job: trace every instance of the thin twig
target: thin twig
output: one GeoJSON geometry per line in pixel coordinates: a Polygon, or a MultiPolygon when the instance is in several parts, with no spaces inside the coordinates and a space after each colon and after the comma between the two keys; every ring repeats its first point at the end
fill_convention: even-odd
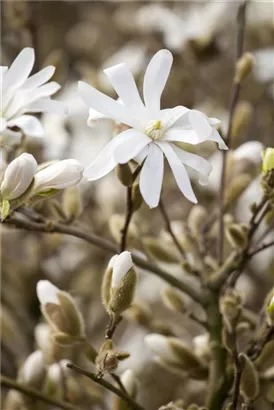
{"type": "Polygon", "coordinates": [[[238,356],[237,337],[235,329],[234,329],[232,337],[233,342],[232,355],[235,368],[235,372],[234,385],[232,399],[232,405],[231,410],[237,410],[240,392],[240,385],[242,369],[241,363],[238,356]]]}
{"type": "MultiPolygon", "coordinates": [[[[223,150],[223,160],[221,176],[220,187],[220,195],[219,199],[220,203],[219,226],[218,256],[219,264],[221,264],[223,260],[224,231],[224,220],[225,196],[226,177],[227,159],[227,151],[223,150]]],[[[238,25],[237,37],[236,54],[236,62],[241,56],[243,52],[244,46],[244,35],[245,29],[246,13],[247,1],[245,1],[239,6],[237,19],[238,25]]],[[[241,82],[233,80],[233,87],[231,100],[229,112],[229,117],[228,128],[226,138],[226,143],[229,149],[230,145],[232,127],[234,114],[238,100],[240,92],[241,86],[241,82]]]]}
{"type": "Polygon", "coordinates": [[[170,220],[162,199],[161,199],[159,203],[159,208],[165,222],[166,228],[170,235],[176,247],[183,258],[186,258],[185,252],[183,248],[175,235],[171,226],[170,220]]]}
{"type": "Polygon", "coordinates": [[[250,258],[262,251],[270,247],[274,246],[274,240],[272,241],[261,245],[251,252],[250,251],[249,256],[250,258]]]}
{"type": "MultiPolygon", "coordinates": [[[[44,223],[37,223],[29,220],[23,217],[19,214],[13,214],[4,221],[5,225],[12,225],[23,230],[41,232],[50,234],[53,233],[58,233],[65,234],[82,239],[93,245],[106,250],[112,253],[117,253],[118,251],[117,246],[111,242],[94,234],[88,233],[74,226],[69,226],[58,223],[52,221],[48,221],[44,223]]],[[[188,294],[192,299],[201,304],[203,303],[203,297],[201,291],[186,281],[182,278],[179,279],[165,271],[164,269],[140,257],[133,252],[132,253],[133,262],[141,268],[158,276],[173,286],[188,294]]]]}
{"type": "Polygon", "coordinates": [[[121,231],[121,237],[120,252],[122,252],[126,249],[127,245],[127,238],[129,227],[133,214],[132,192],[132,186],[128,186],[130,187],[127,187],[127,197],[126,214],[124,226],[122,230],[121,231]]]}
{"type": "Polygon", "coordinates": [[[4,387],[19,391],[20,392],[33,399],[41,401],[64,410],[81,410],[77,407],[66,402],[61,401],[50,397],[44,394],[39,391],[29,387],[23,385],[16,381],[11,379],[7,376],[1,375],[1,385],[4,387]]]}
{"type": "Polygon", "coordinates": [[[89,378],[95,382],[96,383],[104,387],[108,390],[114,393],[128,404],[132,409],[137,410],[145,410],[142,406],[137,403],[126,393],[100,377],[99,379],[97,375],[71,363],[70,363],[66,365],[69,368],[89,378]]]}

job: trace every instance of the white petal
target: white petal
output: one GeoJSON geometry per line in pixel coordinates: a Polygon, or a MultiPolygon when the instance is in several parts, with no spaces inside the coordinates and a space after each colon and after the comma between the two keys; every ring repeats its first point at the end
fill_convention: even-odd
{"type": "Polygon", "coordinates": [[[37,296],[40,302],[40,304],[44,304],[49,303],[59,304],[58,300],[57,295],[60,291],[60,289],[53,285],[50,281],[46,280],[39,280],[37,284],[36,290],[37,296]]]}
{"type": "Polygon", "coordinates": [[[186,113],[190,111],[189,109],[183,106],[178,106],[176,107],[171,109],[167,109],[161,110],[160,115],[161,113],[161,120],[164,128],[167,129],[171,128],[175,123],[177,124],[181,117],[185,116],[186,113]]]}
{"type": "Polygon", "coordinates": [[[190,110],[188,114],[189,121],[191,125],[197,133],[199,138],[208,139],[212,131],[212,129],[208,121],[206,116],[200,112],[196,110],[190,110]]]}
{"type": "Polygon", "coordinates": [[[133,266],[133,264],[132,260],[131,253],[127,251],[125,251],[118,255],[117,254],[117,258],[114,261],[112,277],[112,281],[111,285],[112,287],[116,287],[119,283],[120,281],[133,266]]]}
{"type": "Polygon", "coordinates": [[[32,137],[40,137],[44,135],[44,131],[42,126],[40,122],[36,117],[29,115],[23,115],[15,119],[8,122],[8,126],[11,127],[16,126],[21,129],[24,133],[25,134],[32,137]]]}
{"type": "Polygon", "coordinates": [[[22,373],[22,375],[24,383],[29,383],[34,382],[41,378],[44,372],[45,368],[45,362],[43,353],[39,350],[37,350],[30,354],[30,355],[25,362],[23,366],[22,373]]]}
{"type": "Polygon", "coordinates": [[[160,110],[160,99],[170,72],[173,60],[172,54],[167,50],[163,49],[156,53],[152,58],[145,72],[143,90],[145,104],[147,108],[153,112],[156,112],[160,110]]]}
{"type": "Polygon", "coordinates": [[[9,90],[17,88],[22,85],[29,75],[33,67],[35,58],[33,48],[26,47],[22,50],[16,58],[5,75],[4,80],[3,89],[3,93],[9,90]]]}
{"type": "Polygon", "coordinates": [[[140,178],[140,191],[145,201],[150,208],[157,207],[159,202],[161,192],[163,177],[164,167],[164,163],[163,154],[160,148],[153,143],[149,145],[148,154],[141,171],[140,178]]]}
{"type": "Polygon", "coordinates": [[[101,178],[107,174],[114,169],[117,164],[114,158],[114,151],[118,144],[122,141],[127,138],[128,132],[131,130],[126,130],[114,137],[103,149],[91,164],[86,168],[84,172],[84,176],[90,181],[96,180],[101,178]]]}
{"type": "Polygon", "coordinates": [[[22,87],[22,89],[26,90],[27,89],[33,89],[38,87],[47,82],[53,75],[55,71],[55,67],[53,66],[48,66],[43,69],[35,74],[29,77],[24,83],[22,87]]]}
{"type": "Polygon", "coordinates": [[[25,94],[26,103],[29,105],[29,104],[33,103],[33,102],[45,97],[48,97],[56,93],[61,87],[57,82],[52,81],[39,87],[39,88],[32,90],[29,92],[25,94]]]}
{"type": "Polygon", "coordinates": [[[89,108],[89,116],[87,122],[88,126],[92,127],[96,124],[97,120],[104,119],[109,119],[106,116],[97,111],[92,108],[89,108]]]}
{"type": "Polygon", "coordinates": [[[170,144],[181,162],[197,171],[200,175],[200,181],[199,179],[200,184],[205,185],[207,184],[208,180],[208,178],[211,172],[213,167],[212,166],[208,161],[203,158],[199,156],[185,151],[172,144],[170,144]]]}
{"type": "Polygon", "coordinates": [[[112,119],[119,122],[126,124],[133,128],[134,122],[125,107],[120,103],[116,101],[92,87],[84,82],[80,81],[78,87],[79,93],[87,105],[97,111],[101,113],[108,118],[112,119]]]}
{"type": "Polygon", "coordinates": [[[43,98],[28,105],[24,108],[24,112],[32,113],[36,112],[43,113],[41,112],[50,113],[61,115],[63,115],[67,114],[68,110],[68,109],[64,103],[60,101],[53,100],[49,98],[43,98]]]}
{"type": "Polygon", "coordinates": [[[212,129],[210,136],[206,138],[199,137],[196,131],[192,129],[182,129],[172,128],[168,130],[167,130],[165,134],[164,139],[165,141],[182,142],[194,145],[207,141],[213,141],[218,143],[220,149],[228,149],[228,148],[218,132],[218,131],[213,128],[212,129]]]}
{"type": "Polygon", "coordinates": [[[192,188],[189,177],[186,170],[184,166],[169,144],[164,142],[158,142],[157,144],[160,146],[164,153],[170,166],[178,186],[181,191],[187,199],[194,203],[197,203],[197,200],[192,188]]]}
{"type": "Polygon", "coordinates": [[[133,159],[140,164],[141,164],[146,157],[147,157],[148,151],[149,146],[148,145],[144,147],[133,159]]]}
{"type": "Polygon", "coordinates": [[[144,112],[145,108],[143,103],[141,99],[133,76],[128,67],[125,63],[122,63],[109,68],[104,70],[116,92],[123,102],[126,107],[139,115],[144,112]]]}
{"type": "Polygon", "coordinates": [[[165,336],[159,334],[153,333],[151,334],[146,335],[144,339],[146,344],[152,351],[163,359],[171,362],[175,360],[177,361],[178,360],[173,353],[168,342],[168,338],[165,336]]]}
{"type": "Polygon", "coordinates": [[[14,145],[19,143],[22,137],[22,133],[20,132],[13,131],[9,129],[5,129],[1,134],[3,147],[10,147],[14,145]]]}
{"type": "Polygon", "coordinates": [[[144,134],[138,132],[133,129],[127,131],[128,136],[126,140],[124,140],[115,148],[114,153],[114,158],[116,162],[122,164],[126,163],[139,154],[141,150],[151,142],[150,138],[144,134]]]}
{"type": "Polygon", "coordinates": [[[136,390],[136,377],[134,371],[131,369],[127,369],[121,376],[121,381],[127,392],[130,396],[134,395],[134,393],[136,390]]]}
{"type": "Polygon", "coordinates": [[[209,124],[213,126],[220,124],[221,122],[219,119],[215,118],[208,118],[209,124]]]}

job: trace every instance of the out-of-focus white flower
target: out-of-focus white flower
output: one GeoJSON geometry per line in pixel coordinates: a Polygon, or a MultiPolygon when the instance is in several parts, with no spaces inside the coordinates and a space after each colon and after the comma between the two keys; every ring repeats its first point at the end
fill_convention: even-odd
{"type": "Polygon", "coordinates": [[[66,159],[68,160],[59,161],[37,172],[34,179],[33,193],[38,194],[44,193],[51,190],[58,190],[67,188],[72,186],[76,184],[81,180],[82,176],[83,168],[77,160],[71,159],[66,159]]]}
{"type": "Polygon", "coordinates": [[[112,287],[116,287],[119,283],[121,280],[133,266],[132,257],[131,258],[131,253],[127,251],[125,251],[121,253],[121,254],[113,256],[110,261],[108,267],[113,269],[112,278],[112,284],[111,282],[112,287]]]}
{"type": "Polygon", "coordinates": [[[162,359],[168,362],[174,362],[176,363],[178,359],[172,350],[167,337],[159,334],[154,333],[156,334],[150,334],[146,335],[144,339],[147,346],[158,356],[162,359]]]}
{"type": "Polygon", "coordinates": [[[4,143],[10,144],[18,142],[23,134],[34,137],[41,137],[44,132],[40,122],[37,118],[32,115],[27,115],[31,113],[52,112],[60,114],[64,114],[66,110],[64,105],[59,102],[51,100],[51,96],[59,90],[60,85],[54,81],[47,83],[54,73],[55,67],[49,66],[29,77],[33,67],[35,58],[34,51],[32,48],[24,48],[19,54],[9,68],[2,66],[0,68],[1,114],[0,119],[0,130],[4,143]],[[18,127],[20,131],[14,131],[13,127],[18,127]]]}
{"type": "Polygon", "coordinates": [[[26,359],[26,360],[23,366],[21,376],[24,382],[28,384],[32,384],[40,380],[45,371],[45,362],[44,357],[42,351],[38,350],[34,352],[26,359]]]}
{"type": "Polygon", "coordinates": [[[182,106],[164,110],[160,110],[160,99],[170,71],[173,59],[172,54],[167,50],[160,50],[150,61],[145,74],[143,90],[145,105],[140,97],[132,74],[125,63],[120,64],[110,68],[105,71],[122,103],[116,101],[83,82],[79,82],[79,92],[87,105],[106,116],[124,124],[130,128],[115,136],[101,152],[92,164],[84,170],[84,174],[88,180],[96,180],[108,174],[118,163],[123,164],[133,159],[140,163],[144,162],[140,175],[140,189],[145,202],[152,208],[157,206],[159,202],[163,178],[165,156],[171,168],[178,186],[184,195],[195,204],[197,201],[184,165],[189,166],[197,171],[200,176],[200,182],[205,184],[212,167],[206,160],[194,154],[185,151],[177,147],[174,143],[183,142],[195,145],[208,140],[216,141],[221,149],[228,149],[215,127],[219,122],[216,118],[208,118],[202,113],[196,110],[190,110],[182,106]]]}
{"type": "Polygon", "coordinates": [[[274,80],[273,61],[274,63],[274,48],[270,47],[258,50],[254,52],[253,53],[256,63],[254,67],[254,74],[257,80],[264,83],[274,80]]]}
{"type": "Polygon", "coordinates": [[[210,353],[209,336],[209,334],[208,333],[204,333],[206,334],[199,335],[193,338],[194,351],[197,356],[203,358],[208,357],[210,353]]]}
{"type": "Polygon", "coordinates": [[[61,380],[62,382],[64,372],[68,372],[68,368],[67,365],[69,362],[69,360],[66,360],[64,359],[57,363],[54,363],[48,367],[48,370],[47,375],[51,382],[55,383],[57,385],[59,384],[60,386],[61,380]]]}
{"type": "Polygon", "coordinates": [[[26,192],[33,180],[35,173],[37,169],[37,163],[35,159],[32,155],[27,153],[24,153],[15,159],[10,163],[5,171],[3,181],[1,185],[1,193],[2,199],[11,200],[18,198],[26,192]]]}
{"type": "Polygon", "coordinates": [[[59,301],[57,295],[60,291],[60,289],[47,280],[40,280],[37,284],[37,296],[42,306],[43,305],[49,303],[59,304],[59,301]]]}
{"type": "Polygon", "coordinates": [[[137,388],[136,377],[134,371],[131,369],[127,369],[121,376],[121,381],[127,392],[130,396],[135,396],[137,388]]]}

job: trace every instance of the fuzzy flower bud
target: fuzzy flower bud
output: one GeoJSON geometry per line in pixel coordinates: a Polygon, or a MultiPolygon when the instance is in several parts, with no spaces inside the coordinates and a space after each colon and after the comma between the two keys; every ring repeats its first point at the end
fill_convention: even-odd
{"type": "Polygon", "coordinates": [[[10,201],[18,198],[25,193],[30,186],[33,180],[35,173],[37,169],[37,163],[35,159],[31,154],[23,153],[9,164],[4,174],[4,178],[1,187],[1,198],[10,201]]]}
{"type": "Polygon", "coordinates": [[[243,302],[241,297],[237,291],[233,289],[229,291],[222,297],[222,298],[220,302],[220,308],[221,312],[229,325],[233,327],[237,322],[241,313],[242,309],[243,302]]]}
{"type": "Polygon", "coordinates": [[[35,176],[33,190],[33,195],[39,195],[53,192],[70,187],[76,184],[81,180],[82,176],[83,168],[77,160],[71,159],[60,161],[48,166],[37,172],[35,176]]]}
{"type": "Polygon", "coordinates": [[[49,324],[55,332],[54,338],[56,342],[63,345],[72,344],[73,342],[82,341],[85,339],[84,326],[83,318],[74,301],[68,293],[62,291],[48,281],[42,280],[37,283],[37,295],[40,302],[43,315],[49,324]]]}
{"type": "Polygon", "coordinates": [[[228,241],[232,248],[238,248],[243,249],[247,246],[248,240],[248,233],[244,226],[234,223],[232,223],[227,226],[225,230],[226,237],[228,241]]]}
{"type": "Polygon", "coordinates": [[[38,350],[34,352],[26,359],[26,360],[20,372],[20,376],[19,377],[22,381],[24,383],[33,386],[38,386],[41,382],[43,379],[45,375],[45,364],[44,357],[42,351],[38,350]]]}
{"type": "Polygon", "coordinates": [[[272,326],[274,325],[274,294],[271,299],[267,308],[267,320],[269,325],[272,326]]]}
{"type": "Polygon", "coordinates": [[[185,309],[185,305],[182,297],[181,292],[180,292],[172,287],[167,287],[161,292],[162,299],[166,307],[174,311],[175,311],[183,313],[185,309]]]}
{"type": "Polygon", "coordinates": [[[265,174],[269,172],[274,170],[274,148],[266,148],[266,149],[262,154],[262,170],[263,174],[265,174]]]}
{"type": "Polygon", "coordinates": [[[130,355],[126,352],[123,352],[117,351],[113,349],[113,344],[111,340],[106,340],[102,345],[99,350],[99,352],[96,358],[95,363],[98,371],[98,375],[102,375],[108,373],[110,373],[116,370],[120,361],[127,359],[130,355]]]}
{"type": "Polygon", "coordinates": [[[241,378],[240,387],[242,395],[248,400],[253,400],[258,396],[259,392],[259,376],[257,370],[256,370],[254,365],[250,359],[244,354],[242,352],[239,356],[239,359],[243,368],[241,378]]]}
{"type": "Polygon", "coordinates": [[[237,61],[236,68],[235,82],[238,83],[242,82],[251,72],[252,71],[255,64],[255,59],[253,55],[249,52],[245,52],[239,60],[237,61]]]}
{"type": "Polygon", "coordinates": [[[73,186],[71,187],[66,189],[64,192],[62,200],[63,209],[65,214],[68,219],[74,219],[81,215],[81,214],[83,210],[83,206],[81,194],[78,186],[73,186]]]}

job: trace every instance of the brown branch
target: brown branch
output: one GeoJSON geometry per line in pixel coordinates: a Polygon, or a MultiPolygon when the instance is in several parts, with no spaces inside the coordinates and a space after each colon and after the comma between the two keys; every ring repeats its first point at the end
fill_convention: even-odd
{"type": "MultiPolygon", "coordinates": [[[[31,221],[23,217],[19,214],[13,214],[4,221],[4,225],[12,225],[18,228],[30,231],[42,232],[47,234],[54,233],[58,233],[65,234],[83,239],[89,243],[112,253],[118,253],[119,251],[116,245],[105,239],[94,234],[88,233],[74,226],[69,226],[53,222],[55,221],[47,221],[44,223],[39,223],[31,221]]],[[[203,297],[201,291],[182,279],[183,278],[178,279],[170,274],[160,267],[140,257],[134,252],[132,252],[133,261],[136,265],[161,278],[173,286],[188,294],[192,299],[201,304],[203,303],[203,297]]]]}
{"type": "Polygon", "coordinates": [[[251,252],[250,251],[249,256],[250,258],[262,251],[270,247],[274,246],[274,240],[272,241],[261,245],[251,252]]]}
{"type": "Polygon", "coordinates": [[[163,200],[160,200],[159,204],[159,208],[165,222],[166,228],[166,229],[169,233],[176,247],[183,258],[186,258],[185,252],[183,248],[179,242],[177,238],[172,229],[168,214],[164,205],[164,204],[163,200]]]}
{"type": "Polygon", "coordinates": [[[52,398],[44,394],[39,391],[29,387],[23,385],[16,381],[11,379],[7,376],[1,375],[1,385],[4,387],[11,389],[16,390],[29,397],[33,399],[41,401],[50,405],[55,406],[61,409],[66,410],[80,410],[80,408],[65,402],[55,399],[52,398]]]}
{"type": "Polygon", "coordinates": [[[128,186],[130,187],[127,187],[127,199],[126,214],[124,226],[121,231],[121,236],[120,253],[124,251],[126,249],[127,245],[127,238],[129,227],[133,214],[132,192],[132,186],[128,186]]]}
{"type": "MultiPolygon", "coordinates": [[[[220,203],[219,216],[219,237],[218,258],[220,265],[223,260],[224,230],[224,220],[223,218],[225,206],[225,191],[226,179],[227,157],[227,152],[225,149],[223,152],[223,160],[221,176],[220,187],[220,195],[219,199],[220,203]]],[[[236,54],[236,63],[243,53],[244,43],[244,37],[246,17],[246,13],[247,1],[245,1],[239,6],[237,19],[238,27],[237,37],[236,54]]],[[[231,100],[229,112],[229,117],[228,128],[226,138],[226,143],[228,147],[230,147],[233,119],[236,107],[240,93],[241,86],[241,82],[233,80],[233,87],[231,100]]],[[[235,73],[236,71],[236,64],[235,66],[235,73]]]]}
{"type": "Polygon", "coordinates": [[[127,403],[132,409],[137,410],[145,410],[142,406],[135,402],[128,394],[121,390],[115,387],[115,386],[103,379],[98,377],[97,375],[71,363],[70,362],[67,366],[67,367],[89,378],[95,382],[96,383],[104,387],[115,394],[127,403]]]}

